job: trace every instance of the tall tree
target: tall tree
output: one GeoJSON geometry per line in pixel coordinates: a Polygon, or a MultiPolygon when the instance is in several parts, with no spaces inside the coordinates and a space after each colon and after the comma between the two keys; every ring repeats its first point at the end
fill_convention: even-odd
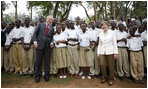
{"type": "Polygon", "coordinates": [[[15,20],[17,20],[17,1],[12,1],[13,4],[15,8],[15,20]]]}

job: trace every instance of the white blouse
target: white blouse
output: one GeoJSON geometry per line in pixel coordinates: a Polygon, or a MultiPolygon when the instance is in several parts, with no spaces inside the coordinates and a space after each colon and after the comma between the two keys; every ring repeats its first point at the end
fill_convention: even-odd
{"type": "Polygon", "coordinates": [[[118,54],[117,44],[115,32],[111,31],[113,30],[108,30],[106,34],[105,35],[103,31],[101,34],[100,34],[98,47],[97,54],[107,55],[114,54],[118,54]]]}

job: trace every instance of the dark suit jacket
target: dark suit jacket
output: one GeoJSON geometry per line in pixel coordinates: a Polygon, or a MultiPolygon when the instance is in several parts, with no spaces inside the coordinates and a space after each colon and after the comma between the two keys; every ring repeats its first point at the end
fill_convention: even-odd
{"type": "Polygon", "coordinates": [[[48,45],[50,46],[51,41],[53,40],[54,29],[51,24],[49,27],[49,31],[47,36],[46,33],[46,23],[39,23],[35,29],[35,31],[33,37],[33,41],[37,41],[38,47],[37,49],[43,49],[44,48],[44,44],[45,45],[47,44],[48,45]],[[45,43],[46,41],[46,44],[45,43]]]}

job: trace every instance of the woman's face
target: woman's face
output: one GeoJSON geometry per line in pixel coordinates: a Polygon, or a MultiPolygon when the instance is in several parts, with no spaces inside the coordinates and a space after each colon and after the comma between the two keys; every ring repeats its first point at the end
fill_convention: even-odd
{"type": "Polygon", "coordinates": [[[102,27],[102,29],[106,29],[105,30],[109,27],[104,23],[102,27]]]}

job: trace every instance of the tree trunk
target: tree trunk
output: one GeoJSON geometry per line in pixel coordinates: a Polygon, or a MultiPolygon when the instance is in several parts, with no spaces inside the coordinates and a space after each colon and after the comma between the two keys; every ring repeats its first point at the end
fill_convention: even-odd
{"type": "Polygon", "coordinates": [[[111,13],[111,18],[113,15],[113,1],[110,1],[111,13]]]}
{"type": "Polygon", "coordinates": [[[1,9],[1,21],[3,21],[3,11],[1,9]]]}
{"type": "Polygon", "coordinates": [[[16,0],[15,9],[15,20],[17,20],[17,2],[16,0]]]}
{"type": "Polygon", "coordinates": [[[32,23],[32,5],[31,7],[31,19],[30,19],[32,23]]]}
{"type": "Polygon", "coordinates": [[[107,17],[107,12],[106,3],[106,1],[104,6],[105,8],[105,20],[109,19],[107,17]]]}
{"type": "Polygon", "coordinates": [[[84,8],[86,15],[91,22],[91,18],[90,18],[86,9],[82,4],[81,2],[80,5],[84,8]]]}
{"type": "Polygon", "coordinates": [[[93,2],[94,6],[94,21],[96,21],[97,16],[96,11],[97,7],[96,6],[96,1],[93,2]]]}
{"type": "Polygon", "coordinates": [[[59,6],[59,3],[61,2],[57,1],[56,2],[55,9],[54,10],[53,17],[56,18],[59,6]]]}

